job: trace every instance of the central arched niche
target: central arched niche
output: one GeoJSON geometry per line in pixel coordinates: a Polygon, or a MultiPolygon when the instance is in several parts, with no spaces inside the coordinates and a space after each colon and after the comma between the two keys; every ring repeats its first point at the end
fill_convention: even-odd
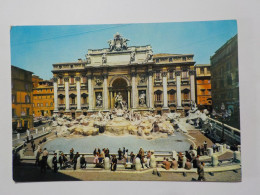
{"type": "Polygon", "coordinates": [[[123,98],[123,99],[126,103],[127,105],[128,101],[128,93],[127,88],[128,84],[126,80],[124,78],[118,77],[120,78],[117,78],[113,81],[112,86],[112,108],[114,108],[115,104],[115,98],[119,93],[120,92],[123,98]]]}

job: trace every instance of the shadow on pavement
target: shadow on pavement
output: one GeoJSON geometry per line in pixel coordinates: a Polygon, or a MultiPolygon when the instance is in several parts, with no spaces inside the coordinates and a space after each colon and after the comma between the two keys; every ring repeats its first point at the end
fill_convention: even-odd
{"type": "Polygon", "coordinates": [[[56,173],[52,172],[54,171],[50,169],[47,169],[46,173],[41,173],[40,167],[36,166],[35,166],[31,163],[25,163],[23,162],[19,164],[21,165],[15,165],[13,168],[13,180],[16,182],[35,182],[54,181],[79,181],[81,180],[76,178],[60,173],[61,172],[56,173]]]}

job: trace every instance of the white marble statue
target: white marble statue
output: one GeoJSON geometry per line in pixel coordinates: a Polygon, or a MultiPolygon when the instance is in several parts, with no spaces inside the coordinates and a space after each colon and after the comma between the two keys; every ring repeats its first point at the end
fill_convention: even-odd
{"type": "Polygon", "coordinates": [[[116,108],[119,108],[123,109],[123,98],[120,92],[119,92],[115,98],[115,102],[116,108]]]}
{"type": "Polygon", "coordinates": [[[102,105],[102,97],[100,93],[99,93],[96,99],[96,105],[97,107],[101,107],[102,105]]]}
{"type": "Polygon", "coordinates": [[[139,97],[139,105],[141,106],[145,106],[145,104],[146,96],[144,91],[142,91],[139,97]]]}

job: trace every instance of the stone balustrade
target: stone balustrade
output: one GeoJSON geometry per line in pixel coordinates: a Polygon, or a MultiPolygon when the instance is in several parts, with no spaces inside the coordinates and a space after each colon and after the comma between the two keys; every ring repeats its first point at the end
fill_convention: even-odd
{"type": "MultiPolygon", "coordinates": [[[[236,128],[230,126],[226,124],[224,124],[224,133],[225,139],[226,139],[228,143],[233,144],[240,144],[240,130],[236,128]]],[[[222,135],[223,127],[221,122],[211,118],[209,118],[209,122],[211,123],[213,128],[212,129],[211,131],[215,131],[215,132],[220,138],[222,135]]]]}

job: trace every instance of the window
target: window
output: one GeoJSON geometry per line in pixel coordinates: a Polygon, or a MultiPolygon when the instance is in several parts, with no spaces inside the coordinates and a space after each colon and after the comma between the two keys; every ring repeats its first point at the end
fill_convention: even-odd
{"type": "Polygon", "coordinates": [[[87,104],[87,98],[85,97],[83,97],[83,104],[87,104]]]}
{"type": "Polygon", "coordinates": [[[74,84],[74,77],[71,77],[71,84],[74,84]]]}
{"type": "Polygon", "coordinates": [[[43,103],[41,103],[41,107],[43,107],[43,103]]]}
{"type": "Polygon", "coordinates": [[[53,102],[52,103],[51,101],[50,106],[53,106],[53,102]]]}
{"type": "Polygon", "coordinates": [[[48,103],[46,103],[46,107],[48,107],[48,103]]]}
{"type": "Polygon", "coordinates": [[[157,71],[156,74],[156,80],[161,80],[161,75],[159,71],[157,71]]]}
{"type": "Polygon", "coordinates": [[[188,76],[188,71],[186,70],[185,69],[182,73],[182,77],[183,79],[187,79],[189,75],[188,76]]]}
{"type": "Polygon", "coordinates": [[[30,115],[30,108],[27,108],[26,110],[26,114],[27,116],[30,115]]]}
{"type": "Polygon", "coordinates": [[[200,74],[204,74],[204,68],[200,68],[200,74]]]}
{"type": "Polygon", "coordinates": [[[169,96],[169,101],[175,101],[175,93],[170,93],[169,96]]]}
{"type": "Polygon", "coordinates": [[[169,72],[169,79],[173,80],[174,78],[174,72],[175,71],[171,70],[169,72]]]}
{"type": "Polygon", "coordinates": [[[156,94],[156,101],[161,101],[161,94],[156,94]]]}
{"type": "Polygon", "coordinates": [[[174,60],[171,58],[169,58],[169,62],[172,62],[174,60]]]}
{"type": "Polygon", "coordinates": [[[72,97],[71,100],[72,104],[75,104],[75,97],[72,97]]]}
{"type": "Polygon", "coordinates": [[[182,60],[185,61],[186,61],[186,57],[182,57],[182,60]]]}
{"type": "Polygon", "coordinates": [[[184,100],[189,100],[189,93],[184,93],[184,100]]]}
{"type": "Polygon", "coordinates": [[[159,63],[159,59],[156,59],[156,63],[159,63]]]}
{"type": "Polygon", "coordinates": [[[13,118],[16,114],[15,113],[15,109],[12,109],[12,116],[13,118]]]}
{"type": "Polygon", "coordinates": [[[59,84],[63,84],[63,78],[59,78],[59,84]]]}
{"type": "Polygon", "coordinates": [[[83,82],[83,83],[87,83],[87,78],[85,76],[82,78],[83,82]]]}
{"type": "Polygon", "coordinates": [[[38,102],[37,107],[40,107],[40,104],[38,102]]]}

